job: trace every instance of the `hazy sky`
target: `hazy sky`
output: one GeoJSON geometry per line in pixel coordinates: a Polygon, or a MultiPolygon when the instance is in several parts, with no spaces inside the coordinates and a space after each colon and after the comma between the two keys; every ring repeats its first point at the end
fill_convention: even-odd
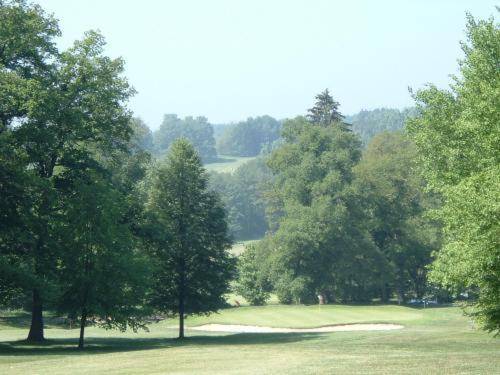
{"type": "Polygon", "coordinates": [[[65,48],[89,29],[100,29],[108,42],[107,53],[112,56],[123,56],[126,61],[126,75],[138,92],[129,106],[154,129],[158,127],[164,113],[176,113],[180,115],[204,115],[213,123],[238,121],[250,116],[266,114],[281,118],[302,114],[312,105],[314,95],[327,87],[341,104],[341,111],[346,114],[382,106],[401,107],[411,105],[408,87],[418,88],[429,81],[443,87],[449,83],[449,73],[457,72],[456,60],[461,56],[459,40],[464,39],[465,12],[470,11],[474,16],[483,18],[496,13],[494,0],[403,0],[341,1],[205,0],[141,0],[39,0],[40,4],[59,19],[63,35],[59,44],[65,48]]]}

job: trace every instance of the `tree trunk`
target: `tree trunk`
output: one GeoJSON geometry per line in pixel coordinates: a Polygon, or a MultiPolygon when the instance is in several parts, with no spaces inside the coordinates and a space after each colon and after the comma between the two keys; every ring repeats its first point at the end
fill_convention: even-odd
{"type": "Polygon", "coordinates": [[[32,317],[30,329],[27,340],[33,342],[43,342],[44,340],[43,312],[42,303],[42,299],[38,290],[33,288],[32,295],[32,317]]]}
{"type": "Polygon", "coordinates": [[[85,308],[83,308],[82,311],[82,313],[80,325],[80,333],[78,347],[79,349],[83,349],[84,347],[84,332],[86,324],[87,314],[87,312],[85,308]]]}
{"type": "Polygon", "coordinates": [[[182,301],[179,305],[179,339],[183,339],[185,337],[184,332],[184,308],[183,303],[182,301]]]}
{"type": "Polygon", "coordinates": [[[185,304],[184,297],[185,299],[184,292],[184,286],[185,282],[184,271],[181,272],[181,278],[180,276],[181,281],[179,297],[179,339],[183,339],[185,337],[184,334],[184,322],[185,304]]]}

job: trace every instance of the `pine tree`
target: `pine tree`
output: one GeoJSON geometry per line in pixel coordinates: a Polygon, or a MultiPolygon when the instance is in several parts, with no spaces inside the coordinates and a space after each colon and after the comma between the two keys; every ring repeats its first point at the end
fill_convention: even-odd
{"type": "Polygon", "coordinates": [[[339,102],[335,101],[330,94],[328,89],[326,89],[316,96],[316,102],[314,106],[310,109],[308,111],[307,119],[311,122],[315,124],[320,124],[325,126],[330,124],[334,122],[343,122],[344,116],[340,113],[338,109],[340,105],[339,102]]]}
{"type": "Polygon", "coordinates": [[[217,195],[207,189],[207,176],[200,159],[192,145],[184,138],[173,143],[167,159],[163,161],[153,173],[148,205],[149,228],[152,237],[151,250],[156,267],[152,300],[154,306],[161,312],[179,315],[179,338],[184,338],[184,319],[186,315],[214,312],[225,304],[224,295],[228,290],[235,267],[235,262],[228,252],[231,242],[229,238],[225,212],[217,195]]]}

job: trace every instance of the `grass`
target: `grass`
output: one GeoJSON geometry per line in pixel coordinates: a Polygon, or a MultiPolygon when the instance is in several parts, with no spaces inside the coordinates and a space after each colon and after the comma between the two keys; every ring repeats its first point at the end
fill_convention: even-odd
{"type": "Polygon", "coordinates": [[[170,373],[177,374],[205,373],[210,374],[329,374],[333,373],[352,374],[471,374],[500,374],[500,339],[474,329],[458,308],[450,307],[419,309],[389,305],[371,306],[289,306],[271,305],[262,307],[246,307],[225,309],[220,314],[187,319],[190,326],[212,322],[289,327],[307,327],[341,323],[368,322],[386,322],[403,324],[405,328],[397,331],[269,334],[221,334],[186,331],[190,337],[183,341],[175,340],[176,330],[171,328],[175,321],[164,321],[150,326],[150,332],[120,332],[89,328],[87,334],[87,351],[79,351],[74,348],[79,331],[53,327],[46,331],[48,343],[34,346],[21,341],[27,334],[26,315],[8,316],[0,320],[0,374],[34,373],[43,374],[86,374],[90,373],[123,374],[139,373],[158,374],[170,373]]]}
{"type": "Polygon", "coordinates": [[[219,155],[219,160],[216,162],[203,165],[209,171],[213,171],[221,173],[233,173],[239,167],[248,161],[255,159],[257,157],[240,157],[223,155],[219,155]]]}
{"type": "Polygon", "coordinates": [[[242,254],[245,249],[247,245],[258,242],[260,240],[256,239],[258,240],[253,240],[239,241],[235,242],[232,247],[230,251],[233,255],[238,256],[242,254]]]}

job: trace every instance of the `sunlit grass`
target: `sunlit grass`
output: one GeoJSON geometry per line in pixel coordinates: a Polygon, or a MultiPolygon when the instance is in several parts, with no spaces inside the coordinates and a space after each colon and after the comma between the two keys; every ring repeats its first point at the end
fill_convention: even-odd
{"type": "Polygon", "coordinates": [[[249,307],[231,308],[209,317],[189,318],[186,323],[190,326],[211,322],[299,327],[358,322],[386,322],[403,324],[405,328],[397,331],[269,334],[241,334],[207,333],[187,330],[188,338],[182,341],[176,339],[175,319],[150,325],[150,332],[121,332],[92,328],[87,329],[87,349],[83,352],[76,349],[78,329],[50,328],[46,330],[47,343],[42,345],[28,345],[22,341],[27,335],[27,315],[16,315],[0,321],[0,374],[95,374],[99,373],[114,374],[144,373],[207,374],[329,374],[333,373],[416,374],[495,374],[500,367],[500,340],[475,329],[457,307],[419,309],[389,305],[381,306],[290,306],[271,305],[262,307],[249,307]]]}
{"type": "Polygon", "coordinates": [[[256,158],[257,157],[240,157],[224,155],[219,155],[219,160],[216,162],[203,165],[209,171],[213,171],[221,173],[232,173],[239,167],[245,163],[256,158]]]}

